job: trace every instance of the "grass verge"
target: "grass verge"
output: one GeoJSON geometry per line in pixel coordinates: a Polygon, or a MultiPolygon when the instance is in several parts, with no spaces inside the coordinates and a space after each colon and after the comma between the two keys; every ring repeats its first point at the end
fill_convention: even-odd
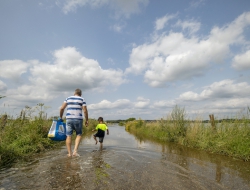
{"type": "Polygon", "coordinates": [[[217,121],[215,128],[210,125],[210,123],[205,123],[199,120],[193,121],[186,120],[185,110],[180,108],[176,106],[172,111],[170,115],[167,119],[163,119],[153,122],[146,122],[142,120],[138,120],[127,122],[125,126],[126,130],[130,132],[140,138],[156,140],[162,142],[174,142],[185,146],[207,151],[214,153],[221,154],[245,160],[246,161],[250,161],[250,121],[247,116],[243,116],[237,119],[217,121]]]}
{"type": "MultiPolygon", "coordinates": [[[[3,115],[0,124],[0,168],[11,167],[15,162],[20,161],[28,161],[36,154],[51,149],[59,147],[65,145],[65,141],[58,142],[50,140],[47,136],[52,123],[52,119],[41,119],[37,118],[33,120],[23,119],[20,118],[14,119],[7,118],[6,115],[3,115]]],[[[86,133],[95,127],[98,121],[90,119],[88,128],[84,127],[83,128],[84,135],[86,133]]]]}

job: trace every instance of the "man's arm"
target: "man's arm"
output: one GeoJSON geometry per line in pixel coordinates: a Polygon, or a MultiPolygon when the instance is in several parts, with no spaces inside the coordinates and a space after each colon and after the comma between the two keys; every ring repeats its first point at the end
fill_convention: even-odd
{"type": "Polygon", "coordinates": [[[107,129],[107,135],[109,135],[109,129],[107,129]]]}
{"type": "Polygon", "coordinates": [[[60,118],[62,119],[64,111],[64,110],[67,106],[67,104],[68,103],[64,102],[61,107],[60,110],[60,118]]]}
{"type": "Polygon", "coordinates": [[[83,106],[82,108],[84,113],[85,121],[85,125],[87,128],[88,124],[88,113],[87,106],[83,106]]]}

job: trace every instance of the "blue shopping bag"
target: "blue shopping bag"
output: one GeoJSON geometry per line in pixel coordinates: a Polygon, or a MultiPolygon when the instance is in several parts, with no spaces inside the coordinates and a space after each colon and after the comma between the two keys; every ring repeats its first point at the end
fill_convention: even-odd
{"type": "Polygon", "coordinates": [[[56,141],[65,141],[66,139],[66,124],[60,119],[56,120],[53,120],[52,124],[48,133],[48,136],[51,140],[56,141]]]}

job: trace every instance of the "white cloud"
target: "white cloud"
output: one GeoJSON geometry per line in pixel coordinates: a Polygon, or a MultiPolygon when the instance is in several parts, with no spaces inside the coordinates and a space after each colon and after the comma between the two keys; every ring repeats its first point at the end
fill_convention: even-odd
{"type": "Polygon", "coordinates": [[[189,92],[186,92],[180,95],[180,99],[186,101],[200,101],[200,97],[199,94],[196,93],[191,91],[187,91],[189,92]]]}
{"type": "Polygon", "coordinates": [[[31,69],[32,79],[33,83],[37,85],[42,85],[51,90],[72,90],[75,88],[79,87],[85,90],[90,89],[101,88],[102,86],[111,85],[118,86],[127,81],[123,77],[123,72],[120,70],[109,69],[105,70],[100,67],[99,63],[95,60],[86,58],[79,52],[73,47],[67,47],[55,51],[54,54],[55,60],[53,64],[37,64],[31,69]]]}
{"type": "Polygon", "coordinates": [[[175,26],[181,27],[183,31],[187,31],[187,33],[191,34],[191,35],[195,33],[200,29],[200,25],[202,25],[198,22],[190,20],[192,21],[184,21],[178,20],[178,21],[175,26]]]}
{"type": "MultiPolygon", "coordinates": [[[[226,99],[218,101],[213,102],[212,105],[211,109],[219,109],[217,110],[222,109],[243,109],[250,105],[250,98],[233,98],[229,99],[226,99]]],[[[218,111],[219,112],[222,110],[218,111]]]]}
{"type": "Polygon", "coordinates": [[[111,58],[108,58],[107,60],[110,65],[115,65],[115,61],[111,58]]]}
{"type": "MultiPolygon", "coordinates": [[[[4,93],[5,93],[7,89],[7,85],[2,81],[0,79],[0,93],[4,93]]],[[[1,95],[3,94],[0,94],[1,95]]]]}
{"type": "Polygon", "coordinates": [[[54,60],[50,63],[43,63],[36,60],[28,61],[28,63],[18,60],[6,60],[0,62],[4,69],[1,72],[0,78],[6,78],[6,85],[0,80],[0,91],[6,90],[6,96],[12,99],[12,105],[16,101],[35,103],[42,101],[49,101],[68,91],[73,92],[76,88],[80,88],[84,91],[91,90],[95,90],[102,91],[107,86],[113,85],[114,86],[118,86],[126,82],[123,72],[121,70],[107,69],[102,69],[96,60],[86,58],[78,51],[73,47],[66,47],[53,52],[54,60]],[[22,78],[22,80],[26,80],[26,85],[18,85],[18,87],[8,87],[8,91],[7,89],[8,79],[21,78],[21,74],[27,72],[22,78]]]}
{"type": "Polygon", "coordinates": [[[116,17],[118,18],[122,16],[126,16],[124,17],[129,18],[131,14],[139,13],[143,7],[147,6],[149,2],[149,0],[129,0],[131,1],[125,0],[110,0],[109,3],[111,7],[115,10],[116,17]]]}
{"type": "Polygon", "coordinates": [[[204,102],[198,106],[193,106],[189,111],[190,114],[196,114],[200,115],[201,114],[203,115],[202,119],[209,119],[209,114],[214,114],[216,118],[220,119],[221,118],[235,117],[242,118],[243,115],[245,115],[247,108],[250,104],[250,98],[246,97],[248,98],[234,98],[222,99],[218,100],[212,99],[206,103],[204,102]]]}
{"type": "Polygon", "coordinates": [[[250,69],[250,50],[246,51],[245,53],[238,55],[237,55],[234,57],[232,65],[233,67],[234,68],[238,70],[246,70],[250,69]]]}
{"type": "Polygon", "coordinates": [[[153,110],[149,109],[153,107],[150,105],[150,100],[142,97],[138,97],[136,102],[131,102],[130,100],[126,99],[119,99],[113,102],[107,100],[103,100],[100,102],[96,104],[92,104],[88,105],[88,109],[92,115],[101,115],[105,117],[112,118],[117,118],[122,117],[120,118],[126,119],[130,117],[139,117],[137,116],[148,118],[152,117],[152,111],[153,110]]]}
{"type": "Polygon", "coordinates": [[[48,101],[53,99],[56,98],[57,94],[54,93],[47,90],[45,86],[44,88],[42,85],[23,85],[15,89],[8,89],[7,93],[8,98],[10,98],[13,100],[25,102],[30,102],[37,103],[40,101],[48,101]]]}
{"type": "Polygon", "coordinates": [[[235,83],[235,81],[227,79],[228,80],[224,80],[217,82],[215,82],[209,86],[203,87],[205,88],[200,94],[190,91],[184,93],[179,96],[179,100],[186,101],[197,101],[213,99],[219,99],[238,98],[246,98],[250,96],[250,86],[247,82],[235,83]]]}
{"type": "MultiPolygon", "coordinates": [[[[131,1],[125,0],[63,0],[63,12],[66,14],[72,11],[74,11],[79,7],[85,6],[88,5],[92,7],[100,7],[106,5],[107,5],[112,9],[115,11],[115,16],[118,17],[123,16],[127,18],[129,18],[131,14],[138,13],[142,7],[143,6],[147,6],[147,5],[149,2],[149,0],[129,0],[131,1]]],[[[57,2],[58,5],[60,5],[60,2],[57,2]]]]}
{"type": "MultiPolygon", "coordinates": [[[[61,6],[62,3],[63,5],[62,4],[63,8],[62,8],[64,13],[66,14],[73,11],[76,11],[77,8],[83,6],[87,5],[87,4],[92,1],[86,0],[57,0],[56,3],[59,6],[61,6]]],[[[105,2],[103,1],[96,1],[99,2],[105,2]]]]}
{"type": "Polygon", "coordinates": [[[125,26],[126,25],[116,24],[110,28],[113,30],[114,30],[114,31],[119,33],[123,31],[122,30],[125,26]]]}
{"type": "Polygon", "coordinates": [[[138,102],[135,103],[135,108],[143,109],[144,108],[149,108],[150,104],[150,99],[146,99],[142,97],[138,97],[137,100],[138,102]]]}
{"type": "Polygon", "coordinates": [[[211,85],[204,87],[202,92],[198,93],[192,91],[188,91],[183,93],[177,98],[170,100],[162,100],[154,102],[152,106],[155,112],[157,108],[162,111],[164,110],[170,112],[176,104],[177,105],[185,109],[188,114],[191,114],[192,117],[198,114],[205,119],[205,118],[209,119],[208,114],[214,113],[217,117],[221,117],[230,116],[227,114],[233,114],[238,113],[242,110],[247,108],[250,104],[250,84],[243,82],[238,82],[231,80],[224,80],[212,83],[211,85]]]}
{"type": "Polygon", "coordinates": [[[118,118],[123,115],[127,115],[127,118],[132,116],[134,117],[140,113],[140,115],[146,118],[150,115],[155,115],[162,116],[159,114],[167,114],[177,105],[185,109],[187,113],[192,115],[199,114],[204,114],[215,113],[217,117],[218,115],[224,116],[225,114],[238,112],[249,105],[250,105],[250,85],[245,82],[236,82],[232,80],[224,80],[217,82],[215,82],[208,86],[205,86],[202,92],[198,93],[191,91],[186,92],[181,94],[178,98],[167,100],[159,100],[151,103],[150,99],[147,99],[143,97],[138,97],[136,102],[132,102],[126,99],[120,99],[114,102],[111,102],[107,100],[104,100],[99,103],[89,105],[88,108],[96,115],[101,114],[109,117],[118,118]],[[194,105],[194,101],[197,102],[194,105]],[[110,110],[108,111],[102,111],[104,110],[110,110]]]}
{"type": "Polygon", "coordinates": [[[100,102],[96,104],[92,104],[88,105],[88,109],[92,110],[107,109],[112,109],[123,108],[127,108],[127,107],[131,106],[131,104],[130,100],[126,99],[120,99],[114,102],[113,103],[107,100],[103,100],[100,102]]]}
{"type": "Polygon", "coordinates": [[[175,14],[171,14],[173,15],[166,15],[160,18],[155,21],[155,29],[156,31],[161,30],[167,25],[168,21],[176,17],[177,15],[175,14]]]}
{"type": "Polygon", "coordinates": [[[0,73],[0,77],[17,81],[19,78],[20,80],[21,75],[27,72],[27,71],[29,64],[20,60],[2,60],[4,61],[0,61],[0,69],[1,67],[0,73]]]}
{"type": "Polygon", "coordinates": [[[157,101],[152,105],[156,108],[171,108],[176,105],[177,102],[174,100],[159,100],[161,101],[157,101]]]}
{"type": "Polygon", "coordinates": [[[203,3],[204,5],[205,0],[194,0],[190,2],[190,7],[196,8],[202,5],[203,3]]]}
{"type": "MultiPolygon", "coordinates": [[[[167,82],[190,79],[199,76],[204,75],[211,63],[222,63],[224,59],[228,58],[230,55],[230,46],[236,44],[244,45],[245,43],[243,33],[245,27],[250,25],[250,11],[241,15],[231,23],[220,28],[216,27],[213,28],[208,36],[202,37],[197,36],[185,37],[185,33],[173,32],[173,31],[168,34],[164,34],[160,35],[150,43],[146,43],[133,48],[130,57],[129,64],[130,62],[130,67],[126,69],[126,73],[144,74],[144,79],[146,83],[153,87],[164,87],[167,82]]],[[[194,28],[198,29],[197,22],[190,25],[195,26],[194,28]]],[[[184,23],[183,27],[187,27],[188,25],[184,23]]]]}

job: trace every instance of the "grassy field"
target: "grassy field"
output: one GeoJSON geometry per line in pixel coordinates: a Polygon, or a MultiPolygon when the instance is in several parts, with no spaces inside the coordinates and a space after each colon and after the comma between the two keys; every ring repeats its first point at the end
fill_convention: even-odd
{"type": "Polygon", "coordinates": [[[250,161],[250,122],[249,115],[244,115],[239,118],[230,120],[230,119],[219,121],[215,121],[215,126],[212,127],[210,123],[205,123],[199,120],[193,121],[186,120],[185,110],[175,106],[168,118],[159,120],[155,122],[146,122],[142,120],[136,120],[128,122],[125,124],[126,130],[134,134],[139,137],[144,138],[152,139],[163,142],[174,142],[185,146],[220,154],[226,155],[242,159],[246,161],[250,161]]]}
{"type": "MultiPolygon", "coordinates": [[[[6,115],[0,116],[1,120],[0,121],[0,168],[6,167],[10,166],[17,161],[21,161],[22,160],[26,161],[32,158],[35,154],[46,151],[46,150],[58,147],[64,145],[66,141],[56,142],[51,140],[47,137],[50,127],[52,123],[52,119],[42,119],[38,116],[33,119],[26,119],[23,116],[16,119],[10,118],[6,115]]],[[[96,125],[98,121],[89,119],[89,128],[83,127],[85,134],[89,130],[93,129],[96,125]]]]}

